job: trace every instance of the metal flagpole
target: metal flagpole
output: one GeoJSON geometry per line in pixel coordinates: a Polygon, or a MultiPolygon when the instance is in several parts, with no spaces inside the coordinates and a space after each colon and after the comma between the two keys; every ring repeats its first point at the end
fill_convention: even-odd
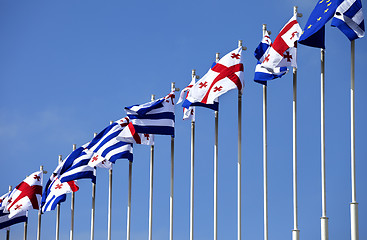
{"type": "MultiPolygon", "coordinates": [[[[263,186],[264,216],[264,240],[268,240],[268,204],[267,177],[267,86],[263,84],[263,186]]],[[[264,37],[267,31],[266,24],[263,24],[263,37],[264,37]]]]}
{"type": "MultiPolygon", "coordinates": [[[[74,230],[74,215],[75,199],[75,192],[72,192],[71,195],[71,219],[70,236],[70,240],[73,240],[74,230]]],[[[73,151],[76,150],[76,144],[73,144],[73,151]]]]}
{"type": "Polygon", "coordinates": [[[112,172],[113,174],[112,165],[111,168],[109,170],[109,189],[108,206],[108,240],[111,240],[111,231],[112,221],[111,223],[112,217],[112,172]]]}
{"type": "MultiPolygon", "coordinates": [[[[37,240],[40,240],[41,234],[41,216],[42,214],[41,207],[38,212],[38,220],[37,235],[37,240]]],[[[43,166],[41,164],[40,169],[41,172],[42,170],[42,173],[46,173],[48,172],[43,170],[43,166]]]]}
{"type": "MultiPolygon", "coordinates": [[[[174,193],[174,136],[171,136],[171,175],[170,180],[171,178],[170,189],[170,240],[173,240],[173,203],[174,197],[173,199],[174,193]]],[[[177,91],[180,89],[176,89],[175,86],[175,82],[172,82],[171,85],[171,91],[177,91]]]]}
{"type": "MultiPolygon", "coordinates": [[[[8,227],[6,231],[6,239],[9,240],[10,238],[10,228],[8,227]]],[[[12,190],[12,186],[9,186],[9,190],[7,191],[11,192],[12,190]]]]}
{"type": "MultiPolygon", "coordinates": [[[[214,240],[217,240],[217,199],[218,193],[217,195],[218,175],[218,111],[215,111],[215,129],[214,156],[214,240]]],[[[216,62],[218,62],[220,58],[220,54],[218,53],[216,53],[216,62]]]]}
{"type": "MultiPolygon", "coordinates": [[[[27,232],[28,220],[24,222],[24,233],[23,240],[27,240],[27,232]]],[[[28,210],[27,212],[27,218],[28,216],[28,210]]]]}
{"type": "MultiPolygon", "coordinates": [[[[194,218],[194,162],[195,134],[195,120],[196,119],[192,118],[191,123],[191,162],[190,181],[190,240],[193,240],[194,218]]],[[[192,71],[192,79],[197,79],[199,76],[196,75],[196,72],[194,68],[192,71]]]]}
{"type": "MultiPolygon", "coordinates": [[[[94,233],[95,217],[95,203],[96,187],[96,183],[93,183],[92,181],[92,200],[91,217],[91,226],[90,239],[93,240],[94,240],[94,233]]],[[[96,174],[96,168],[95,166],[94,170],[95,176],[96,174]]],[[[94,138],[97,134],[94,133],[94,138]]]]}
{"type": "Polygon", "coordinates": [[[133,162],[129,161],[129,173],[128,190],[128,200],[127,217],[127,240],[130,240],[130,235],[131,217],[131,195],[132,177],[132,163],[133,162]]]}
{"type": "Polygon", "coordinates": [[[355,54],[355,40],[351,40],[351,87],[350,98],[351,104],[350,108],[351,108],[350,112],[351,116],[351,173],[352,195],[352,202],[350,203],[351,223],[351,240],[359,240],[358,208],[358,204],[356,201],[356,187],[355,164],[355,93],[355,54]]]}
{"type": "MultiPolygon", "coordinates": [[[[150,154],[150,183],[149,202],[149,230],[148,234],[149,236],[149,240],[152,240],[152,220],[153,196],[153,177],[154,159],[154,145],[151,145],[150,154]]],[[[155,95],[152,94],[151,97],[151,101],[154,101],[155,99],[155,95]]]]}
{"type": "Polygon", "coordinates": [[[322,194],[322,206],[321,229],[321,240],[328,240],[328,217],[326,217],[326,195],[325,172],[325,49],[321,49],[321,160],[322,194]]]}
{"type": "MultiPolygon", "coordinates": [[[[59,236],[60,224],[60,203],[57,204],[56,220],[56,240],[59,240],[59,236]]],[[[58,163],[59,165],[62,161],[62,155],[59,155],[58,159],[58,163]]]]}
{"type": "MultiPolygon", "coordinates": [[[[242,178],[241,171],[241,159],[242,153],[241,149],[242,141],[242,134],[241,136],[242,130],[242,90],[238,92],[238,153],[237,174],[237,178],[238,176],[237,183],[237,195],[238,199],[237,200],[237,206],[238,210],[237,215],[237,231],[238,240],[241,240],[241,176],[242,178]]],[[[242,46],[242,40],[238,40],[238,47],[242,47],[243,50],[247,50],[245,49],[247,48],[242,46]]]]}
{"type": "MultiPolygon", "coordinates": [[[[294,223],[294,227],[292,231],[292,239],[295,240],[299,240],[300,238],[300,231],[298,228],[298,213],[297,192],[297,68],[293,66],[293,211],[294,223]]],[[[293,11],[295,17],[302,17],[302,14],[298,13],[297,8],[298,10],[298,6],[294,6],[293,11]]]]}

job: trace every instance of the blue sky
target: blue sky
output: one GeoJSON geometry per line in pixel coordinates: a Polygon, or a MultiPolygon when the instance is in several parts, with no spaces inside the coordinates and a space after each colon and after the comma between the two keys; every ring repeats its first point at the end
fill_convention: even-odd
{"type": "MultiPolygon", "coordinates": [[[[304,16],[298,20],[302,28],[317,1],[292,0],[276,1],[129,1],[8,1],[0,0],[0,66],[1,92],[0,142],[2,158],[1,192],[6,193],[9,184],[15,186],[42,164],[47,171],[46,180],[57,165],[58,155],[65,157],[72,151],[72,144],[81,145],[91,140],[94,132],[99,132],[111,122],[125,116],[124,107],[149,101],[151,94],[161,97],[169,93],[171,81],[182,89],[191,81],[191,69],[196,69],[198,75],[203,76],[214,61],[216,51],[222,56],[237,47],[237,41],[241,39],[247,48],[245,62],[245,88],[243,97],[242,194],[242,239],[263,240],[262,126],[262,87],[252,81],[256,62],[252,54],[262,37],[262,24],[268,24],[272,40],[293,14],[293,6],[297,5],[304,16]]],[[[350,42],[342,33],[328,23],[326,33],[326,163],[327,215],[329,219],[329,235],[331,239],[348,239],[350,235],[349,204],[351,200],[350,161],[350,42]]],[[[298,45],[298,184],[299,226],[301,239],[320,239],[321,196],[320,125],[320,49],[298,45]]],[[[292,193],[292,75],[288,75],[268,84],[268,159],[269,239],[290,239],[293,226],[292,193]]],[[[236,239],[237,143],[237,90],[220,97],[219,136],[218,239],[236,239]]],[[[207,109],[198,109],[196,128],[195,199],[195,239],[213,239],[213,167],[214,113],[207,109]]],[[[367,189],[365,137],[367,133],[366,120],[367,86],[363,73],[366,68],[367,39],[356,40],[356,151],[357,201],[359,205],[360,239],[367,239],[367,208],[367,189]]],[[[181,120],[181,106],[176,106],[174,239],[189,239],[190,128],[190,124],[181,120]]],[[[157,135],[155,149],[153,231],[153,239],[168,239],[169,217],[170,137],[157,135]]],[[[149,146],[134,146],[131,239],[148,239],[149,164],[149,146]]],[[[114,167],[112,239],[121,239],[126,237],[126,221],[128,162],[120,159],[114,167]]],[[[80,191],[76,194],[75,239],[89,239],[90,228],[91,182],[80,180],[80,191]]],[[[108,171],[98,168],[97,179],[96,239],[107,238],[108,171]]],[[[55,232],[55,211],[42,216],[42,239],[53,239],[55,232]]],[[[61,239],[68,239],[70,219],[70,197],[61,207],[61,239]]],[[[36,239],[37,211],[31,211],[29,219],[28,239],[36,239]]],[[[22,236],[23,225],[12,227],[11,235],[15,240],[22,236]]],[[[362,5],[367,7],[367,2],[362,0],[362,5]]]]}

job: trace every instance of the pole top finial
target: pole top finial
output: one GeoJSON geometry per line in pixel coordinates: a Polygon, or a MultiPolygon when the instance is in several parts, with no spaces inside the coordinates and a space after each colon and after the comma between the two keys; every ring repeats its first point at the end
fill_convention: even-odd
{"type": "Polygon", "coordinates": [[[47,174],[47,171],[44,170],[43,165],[40,166],[40,171],[41,171],[45,174],[47,174]]]}
{"type": "Polygon", "coordinates": [[[13,191],[12,190],[12,186],[10,184],[9,186],[9,192],[13,191]]]}
{"type": "Polygon", "coordinates": [[[62,161],[62,155],[59,155],[58,158],[58,163],[61,163],[62,161]]]}
{"type": "Polygon", "coordinates": [[[151,101],[154,101],[155,99],[155,95],[153,94],[151,94],[151,101]]]}
{"type": "Polygon", "coordinates": [[[220,59],[220,53],[216,53],[216,61],[217,63],[220,59]]]}
{"type": "Polygon", "coordinates": [[[294,12],[294,17],[295,15],[297,19],[297,17],[301,17],[304,15],[302,13],[298,13],[298,6],[294,6],[293,10],[294,12]]]}
{"type": "Polygon", "coordinates": [[[73,151],[76,150],[76,144],[73,144],[73,151]]]}

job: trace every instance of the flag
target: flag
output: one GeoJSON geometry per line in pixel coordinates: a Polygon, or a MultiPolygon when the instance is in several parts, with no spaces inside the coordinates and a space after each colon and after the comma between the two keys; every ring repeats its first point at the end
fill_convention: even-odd
{"type": "Polygon", "coordinates": [[[311,14],[306,24],[302,34],[298,42],[304,45],[325,49],[325,24],[333,17],[335,12],[341,1],[342,0],[319,0],[311,14]]]}
{"type": "MultiPolygon", "coordinates": [[[[176,104],[178,104],[185,100],[186,99],[188,95],[190,90],[193,86],[195,84],[195,80],[196,76],[194,76],[193,75],[192,80],[189,85],[182,90],[180,94],[180,97],[176,104]]],[[[187,108],[183,107],[183,120],[187,120],[188,119],[194,121],[195,121],[195,108],[194,106],[190,106],[187,108]]]]}
{"type": "Polygon", "coordinates": [[[42,196],[41,205],[41,209],[43,213],[47,211],[50,211],[55,209],[58,203],[64,202],[66,199],[66,194],[68,193],[75,192],[79,190],[79,188],[75,181],[71,181],[62,183],[59,179],[52,174],[46,185],[42,196]]]}
{"type": "Polygon", "coordinates": [[[274,41],[274,42],[268,51],[262,62],[261,66],[269,69],[273,69],[279,65],[283,58],[289,57],[283,54],[290,48],[295,47],[295,44],[298,39],[300,34],[302,30],[297,21],[296,17],[294,15],[282,29],[274,41]]]}
{"type": "Polygon", "coordinates": [[[42,185],[43,171],[38,171],[33,173],[20,183],[16,188],[12,190],[7,198],[8,199],[5,203],[6,212],[9,212],[8,218],[11,218],[16,215],[22,212],[26,211],[30,209],[39,209],[42,192],[42,185]]]}
{"type": "Polygon", "coordinates": [[[87,145],[83,145],[75,150],[67,156],[67,158],[61,163],[59,165],[53,173],[62,183],[80,179],[91,179],[92,183],[96,183],[96,176],[95,169],[87,164],[93,155],[93,152],[86,151],[85,146],[87,145]]]}
{"type": "Polygon", "coordinates": [[[230,52],[220,59],[202,78],[197,81],[191,89],[189,93],[182,106],[186,108],[190,106],[206,104],[215,104],[217,98],[228,91],[236,88],[241,92],[243,88],[243,72],[244,70],[242,54],[242,47],[240,47],[230,52]]]}
{"type": "MultiPolygon", "coordinates": [[[[267,32],[266,32],[262,40],[258,46],[255,50],[254,54],[256,59],[258,60],[258,62],[255,69],[254,81],[262,84],[267,85],[267,81],[282,77],[282,76],[288,72],[288,68],[284,65],[288,63],[287,59],[283,59],[278,66],[279,67],[276,67],[272,69],[262,67],[261,64],[265,57],[268,53],[272,43],[270,38],[267,32]]],[[[286,51],[287,55],[291,56],[287,58],[291,61],[295,61],[294,53],[289,54],[289,53],[290,52],[286,51]]],[[[293,49],[295,48],[291,48],[289,49],[293,49]]]]}
{"type": "Polygon", "coordinates": [[[28,211],[21,212],[11,218],[9,218],[9,213],[5,212],[5,201],[7,201],[10,194],[10,192],[7,193],[0,197],[0,229],[2,229],[8,227],[17,223],[23,222],[27,222],[27,215],[28,211]]]}
{"type": "Polygon", "coordinates": [[[88,164],[93,167],[101,165],[97,164],[106,164],[115,163],[116,159],[125,158],[132,162],[133,158],[133,147],[131,143],[120,141],[116,138],[127,125],[130,119],[126,118],[123,118],[114,122],[104,129],[90,142],[86,148],[88,152],[92,152],[92,157],[88,164]]]}
{"type": "MultiPolygon", "coordinates": [[[[174,108],[174,102],[175,94],[176,93],[172,92],[164,97],[150,102],[139,105],[135,105],[128,107],[124,107],[131,122],[134,127],[136,133],[154,134],[165,135],[169,135],[174,136],[174,123],[175,119],[174,108]]],[[[126,128],[122,131],[129,131],[129,128],[126,128]]]]}
{"type": "Polygon", "coordinates": [[[363,37],[365,33],[364,20],[362,9],[362,4],[360,0],[344,0],[337,8],[334,16],[332,20],[331,25],[337,27],[347,36],[350,41],[363,37]]]}
{"type": "Polygon", "coordinates": [[[132,123],[131,122],[126,126],[127,130],[123,131],[121,131],[119,135],[115,138],[119,141],[127,142],[132,143],[147,145],[154,145],[154,135],[152,134],[147,134],[137,133],[132,123]]]}

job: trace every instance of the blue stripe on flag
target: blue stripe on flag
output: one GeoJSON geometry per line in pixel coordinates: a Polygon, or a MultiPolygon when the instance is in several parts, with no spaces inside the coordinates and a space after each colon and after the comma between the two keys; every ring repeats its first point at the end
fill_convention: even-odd
{"type": "Polygon", "coordinates": [[[130,119],[151,119],[155,120],[160,119],[168,119],[175,120],[175,117],[174,113],[170,112],[164,112],[162,113],[151,114],[143,115],[144,116],[139,115],[127,114],[130,119]]]}
{"type": "Polygon", "coordinates": [[[0,229],[2,229],[18,223],[25,222],[27,222],[27,219],[26,212],[24,212],[24,215],[18,216],[16,215],[10,219],[8,217],[9,213],[3,213],[3,210],[0,210],[0,229]]]}
{"type": "Polygon", "coordinates": [[[164,126],[144,126],[134,125],[136,132],[142,133],[153,134],[170,135],[174,136],[174,127],[164,126]]]}

